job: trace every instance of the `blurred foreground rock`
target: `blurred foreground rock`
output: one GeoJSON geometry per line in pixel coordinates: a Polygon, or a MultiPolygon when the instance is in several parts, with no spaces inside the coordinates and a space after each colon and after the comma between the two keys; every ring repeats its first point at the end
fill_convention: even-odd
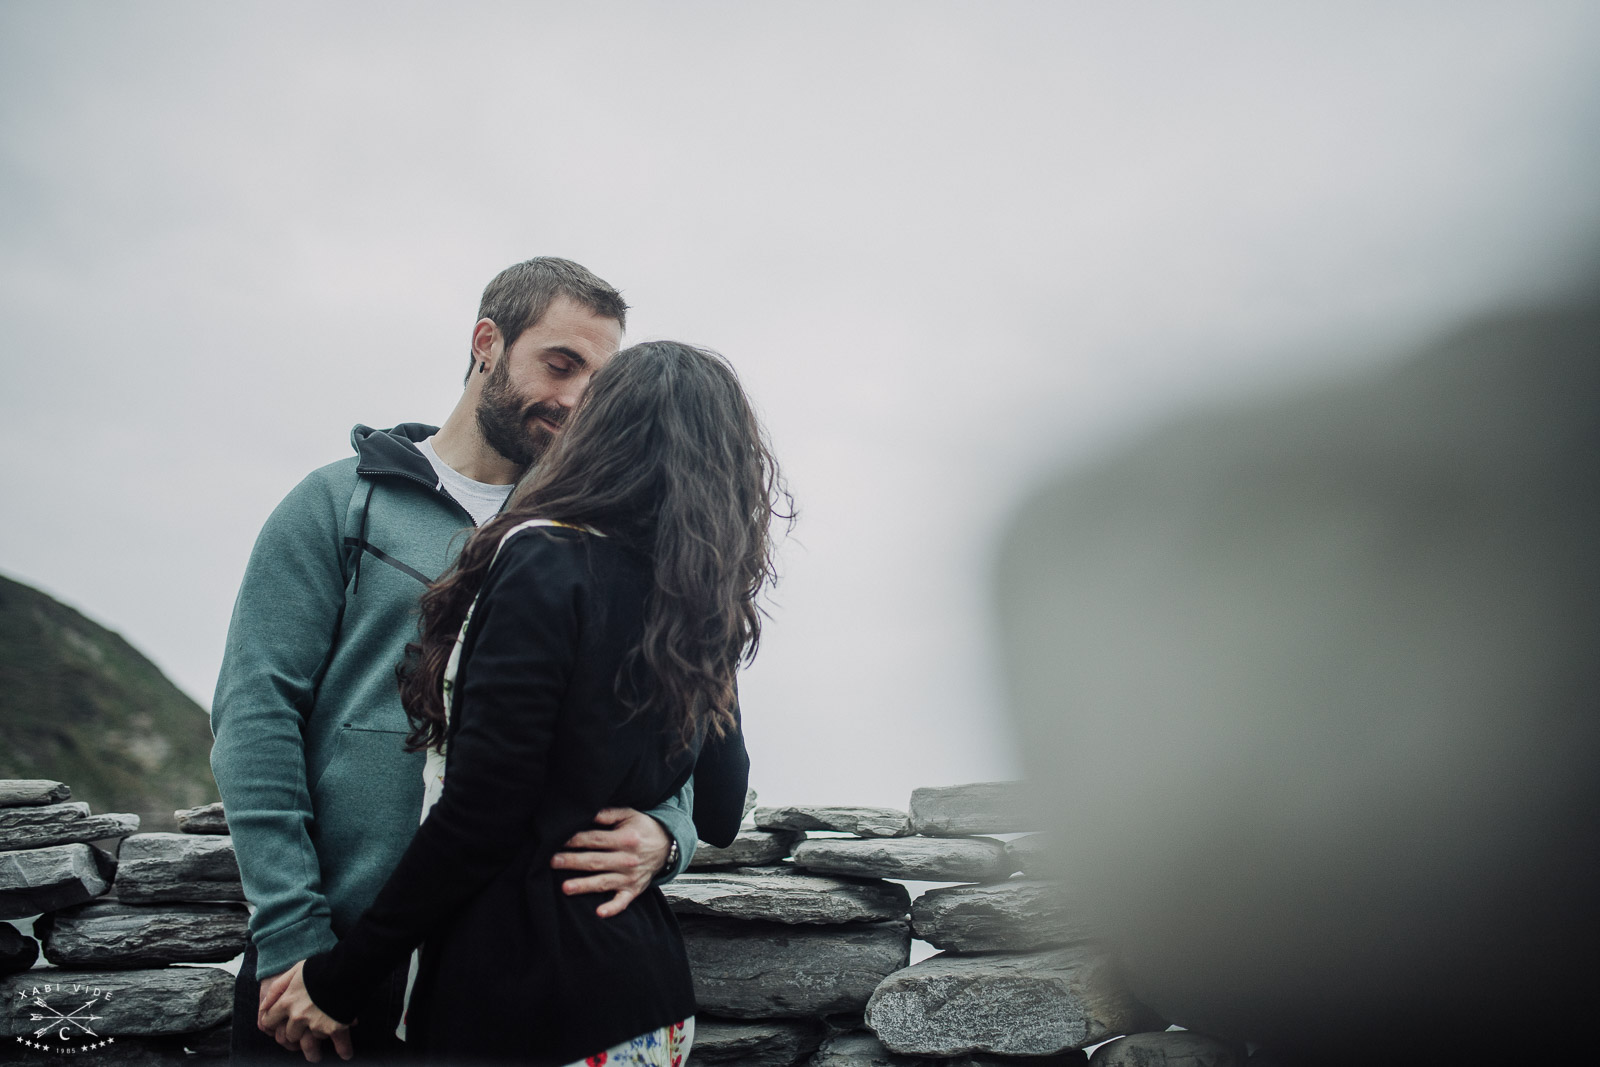
{"type": "Polygon", "coordinates": [[[1018,510],[995,569],[1001,653],[1022,757],[1051,829],[1070,836],[1069,897],[1110,919],[1130,981],[1151,1004],[1184,1026],[1263,1044],[1285,1059],[1362,1064],[1577,1062],[1594,1053],[1581,1021],[1600,1003],[1600,710],[1600,491],[1600,289],[1591,273],[1567,298],[1468,321],[1416,354],[1321,385],[1183,417],[1093,464],[1055,475],[1018,510]]]}

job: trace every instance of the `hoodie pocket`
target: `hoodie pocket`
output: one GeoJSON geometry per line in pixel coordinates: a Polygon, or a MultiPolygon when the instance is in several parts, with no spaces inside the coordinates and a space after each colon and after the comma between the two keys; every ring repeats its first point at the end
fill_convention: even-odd
{"type": "Polygon", "coordinates": [[[423,755],[404,751],[405,731],[369,729],[346,726],[336,734],[329,759],[311,790],[315,815],[315,838],[325,893],[332,911],[336,931],[353,922],[376,895],[416,831],[421,812],[423,755]]]}
{"type": "Polygon", "coordinates": [[[367,816],[385,817],[401,811],[414,823],[420,818],[423,755],[404,751],[405,731],[368,728],[344,725],[332,740],[331,751],[310,788],[320,823],[343,822],[345,805],[355,805],[367,816]]]}

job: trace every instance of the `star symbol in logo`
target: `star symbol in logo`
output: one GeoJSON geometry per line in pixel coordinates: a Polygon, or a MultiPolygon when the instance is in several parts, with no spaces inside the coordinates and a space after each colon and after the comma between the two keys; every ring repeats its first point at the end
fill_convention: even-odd
{"type": "Polygon", "coordinates": [[[31,1040],[24,1036],[19,1035],[14,1038],[19,1043],[38,1050],[58,1054],[74,1054],[106,1047],[115,1042],[116,1037],[106,1037],[96,1042],[76,1047],[62,1048],[52,1045],[31,1040]]]}

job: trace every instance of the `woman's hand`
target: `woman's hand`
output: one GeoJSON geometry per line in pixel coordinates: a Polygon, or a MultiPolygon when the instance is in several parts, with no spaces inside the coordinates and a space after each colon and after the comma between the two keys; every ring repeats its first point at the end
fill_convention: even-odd
{"type": "Polygon", "coordinates": [[[354,1054],[350,1034],[350,1025],[337,1022],[319,1009],[308,994],[302,978],[303,959],[288,970],[273,978],[262,988],[258,1028],[273,1035],[279,1044],[289,1051],[300,1051],[310,1063],[321,1061],[321,1040],[330,1039],[342,1059],[350,1060],[354,1054]]]}

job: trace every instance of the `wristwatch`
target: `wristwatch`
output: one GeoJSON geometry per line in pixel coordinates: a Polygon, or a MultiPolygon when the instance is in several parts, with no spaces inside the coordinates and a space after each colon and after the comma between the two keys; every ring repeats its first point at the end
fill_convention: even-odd
{"type": "Polygon", "coordinates": [[[681,853],[677,840],[669,834],[669,847],[665,860],[658,873],[666,873],[675,868],[680,859],[681,853]]]}

